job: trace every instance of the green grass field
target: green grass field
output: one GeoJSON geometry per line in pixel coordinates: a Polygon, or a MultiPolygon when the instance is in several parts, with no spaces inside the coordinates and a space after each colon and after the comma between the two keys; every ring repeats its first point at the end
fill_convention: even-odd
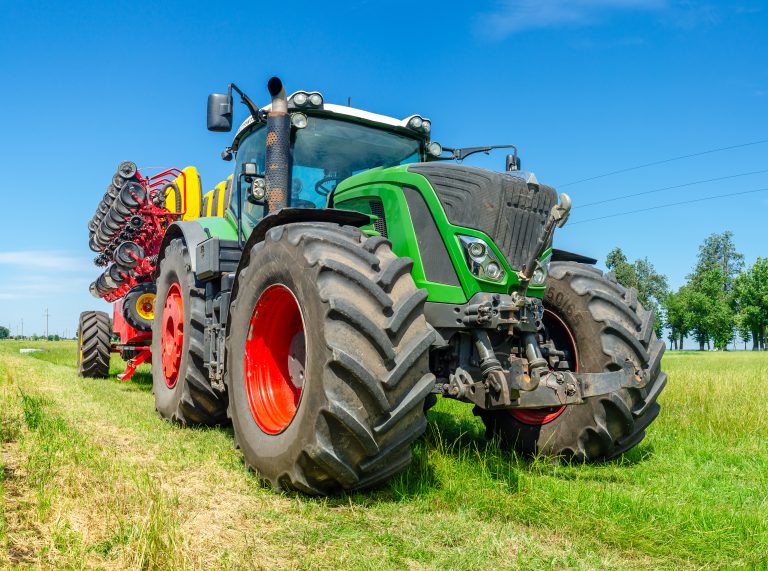
{"type": "MultiPolygon", "coordinates": [[[[662,412],[642,444],[619,461],[599,466],[563,465],[520,459],[502,452],[486,439],[469,406],[442,400],[429,414],[430,428],[416,448],[412,467],[382,490],[324,500],[275,494],[245,469],[229,429],[180,429],[156,418],[149,376],[145,368],[130,381],[78,379],[74,367],[74,342],[40,343],[0,342],[0,499],[0,567],[212,569],[225,568],[345,569],[638,568],[766,568],[768,564],[768,407],[761,391],[768,388],[768,353],[669,354],[663,362],[671,381],[661,398],[662,412]],[[39,346],[46,351],[30,355],[18,354],[20,347],[39,346]]],[[[116,358],[112,372],[119,372],[122,363],[116,358]]]]}

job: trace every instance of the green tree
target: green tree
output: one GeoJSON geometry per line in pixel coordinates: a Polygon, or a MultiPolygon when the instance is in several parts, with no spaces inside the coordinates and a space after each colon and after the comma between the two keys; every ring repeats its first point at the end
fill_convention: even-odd
{"type": "Polygon", "coordinates": [[[10,330],[4,326],[0,326],[0,339],[6,339],[10,337],[10,330]]]}
{"type": "Polygon", "coordinates": [[[747,348],[747,344],[752,338],[752,336],[749,323],[745,317],[744,313],[740,311],[735,315],[736,321],[736,328],[740,337],[744,344],[744,350],[748,349],[747,348]]]}
{"type": "Polygon", "coordinates": [[[664,325],[664,319],[662,308],[669,291],[667,277],[658,273],[651,262],[646,258],[638,259],[631,263],[620,248],[614,248],[608,255],[606,259],[606,267],[613,272],[618,282],[626,287],[635,288],[638,293],[638,299],[645,309],[655,312],[655,329],[657,337],[661,338],[664,325]]]}
{"type": "Polygon", "coordinates": [[[727,345],[734,337],[734,326],[735,320],[730,296],[726,292],[724,286],[726,278],[719,266],[701,273],[688,285],[690,292],[688,307],[690,315],[691,332],[699,343],[700,350],[712,348],[710,342],[714,342],[715,349],[727,350],[727,345]]]}
{"type": "Polygon", "coordinates": [[[753,266],[739,274],[734,281],[734,301],[739,313],[739,319],[742,328],[748,330],[753,341],[753,350],[766,349],[766,330],[768,326],[768,259],[759,257],[753,266]]]}
{"type": "Polygon", "coordinates": [[[724,277],[723,286],[724,291],[730,291],[734,279],[742,270],[744,266],[744,256],[736,250],[732,232],[728,230],[719,234],[715,233],[708,236],[699,247],[698,261],[693,273],[689,278],[694,284],[703,275],[715,269],[720,269],[724,277]]]}
{"type": "Polygon", "coordinates": [[[667,295],[664,300],[664,304],[667,325],[670,331],[670,338],[671,346],[676,350],[682,350],[684,338],[690,333],[692,325],[692,317],[690,309],[690,289],[684,285],[676,292],[672,292],[667,295]]]}

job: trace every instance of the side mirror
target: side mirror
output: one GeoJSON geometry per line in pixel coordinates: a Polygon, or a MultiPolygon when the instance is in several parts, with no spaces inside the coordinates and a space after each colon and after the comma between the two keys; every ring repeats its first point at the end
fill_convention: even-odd
{"type": "Polygon", "coordinates": [[[231,94],[212,93],[208,96],[207,107],[207,127],[209,131],[218,132],[230,132],[232,128],[233,106],[233,99],[231,94]]]}
{"type": "Polygon", "coordinates": [[[515,154],[510,154],[506,156],[506,172],[519,171],[521,167],[521,163],[519,157],[515,154]]]}

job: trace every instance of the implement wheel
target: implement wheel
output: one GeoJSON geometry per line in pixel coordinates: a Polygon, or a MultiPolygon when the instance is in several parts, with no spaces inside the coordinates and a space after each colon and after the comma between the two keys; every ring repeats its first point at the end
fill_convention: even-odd
{"type": "Polygon", "coordinates": [[[127,323],[137,330],[144,332],[148,332],[152,330],[154,315],[154,304],[156,296],[156,286],[151,282],[140,284],[133,288],[125,295],[122,307],[123,315],[127,323]]]}
{"type": "Polygon", "coordinates": [[[86,377],[105,378],[109,376],[112,331],[109,317],[104,311],[87,311],[80,314],[79,327],[79,342],[77,363],[79,376],[86,377]]]}
{"type": "Polygon", "coordinates": [[[155,317],[152,321],[152,374],[156,408],[161,417],[184,425],[191,424],[215,425],[226,423],[226,397],[211,386],[204,363],[205,292],[191,272],[188,249],[182,238],[176,238],[169,243],[160,262],[156,284],[157,291],[154,305],[155,317]]]}
{"type": "Polygon", "coordinates": [[[546,294],[544,323],[557,348],[565,352],[572,371],[599,372],[620,370],[626,359],[649,375],[650,380],[644,389],[621,389],[612,393],[586,398],[583,404],[543,409],[524,409],[491,412],[475,409],[485,423],[489,438],[498,435],[504,443],[523,453],[569,458],[579,461],[596,461],[614,458],[638,444],[645,437],[645,429],[658,415],[660,408],[656,401],[667,380],[666,374],[659,370],[665,346],[654,334],[654,313],[645,309],[637,302],[637,291],[619,285],[612,274],[605,275],[593,267],[572,262],[553,262],[551,266],[546,294]]]}
{"type": "Polygon", "coordinates": [[[422,315],[426,292],[416,288],[410,274],[412,260],[393,255],[389,242],[380,237],[366,238],[358,229],[323,223],[297,223],[270,229],[264,241],[252,247],[237,278],[230,315],[226,377],[236,444],[243,451],[245,462],[278,489],[294,489],[316,496],[377,485],[408,465],[411,459],[410,445],[426,428],[423,403],[435,384],[428,367],[428,351],[435,334],[422,315]]]}

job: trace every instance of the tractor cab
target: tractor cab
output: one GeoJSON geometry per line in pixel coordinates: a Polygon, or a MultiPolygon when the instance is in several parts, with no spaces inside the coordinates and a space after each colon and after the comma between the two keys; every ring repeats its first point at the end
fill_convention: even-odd
{"type": "MultiPolygon", "coordinates": [[[[287,194],[286,206],[294,208],[325,208],[328,204],[328,199],[340,182],[358,173],[376,168],[383,168],[425,161],[427,138],[426,133],[404,127],[409,119],[401,121],[335,105],[328,105],[323,108],[296,110],[290,114],[291,131],[290,138],[291,157],[290,190],[287,194]]],[[[245,238],[265,215],[268,208],[265,198],[267,127],[265,122],[257,122],[250,119],[241,127],[232,146],[235,157],[235,182],[231,209],[234,219],[241,217],[245,238]]],[[[288,101],[296,99],[296,93],[288,101]]]]}

